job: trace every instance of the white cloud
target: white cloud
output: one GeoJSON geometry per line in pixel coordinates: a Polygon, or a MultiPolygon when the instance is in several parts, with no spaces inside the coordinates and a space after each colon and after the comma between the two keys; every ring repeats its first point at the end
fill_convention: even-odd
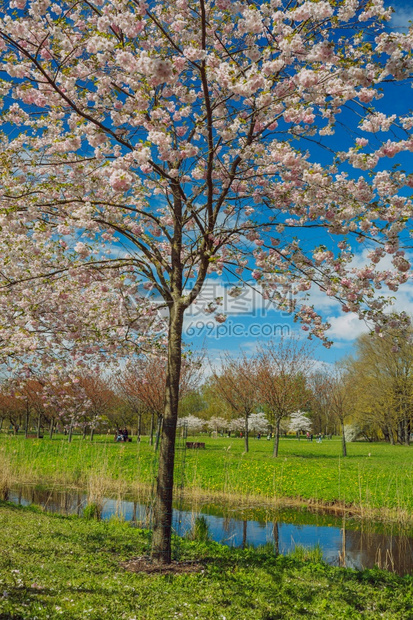
{"type": "Polygon", "coordinates": [[[360,320],[356,314],[352,313],[348,313],[333,317],[328,317],[327,321],[331,324],[331,328],[328,332],[328,336],[333,340],[346,341],[352,341],[359,337],[362,334],[370,331],[369,326],[364,321],[360,320]]]}

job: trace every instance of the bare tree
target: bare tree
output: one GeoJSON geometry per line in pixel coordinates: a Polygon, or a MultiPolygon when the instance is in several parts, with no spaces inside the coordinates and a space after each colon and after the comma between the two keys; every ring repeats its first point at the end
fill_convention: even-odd
{"type": "Polygon", "coordinates": [[[273,456],[277,458],[279,449],[280,425],[282,419],[290,416],[293,412],[307,404],[311,397],[307,382],[312,366],[310,358],[310,348],[307,342],[303,343],[294,338],[282,338],[278,343],[271,341],[260,346],[258,354],[258,367],[256,378],[260,404],[265,405],[274,426],[274,441],[273,456]]]}
{"type": "MultiPolygon", "coordinates": [[[[167,378],[167,361],[163,356],[142,357],[130,363],[123,372],[118,375],[116,382],[120,391],[126,398],[129,404],[138,414],[139,421],[144,411],[148,411],[151,417],[150,442],[153,446],[153,436],[156,422],[157,428],[155,448],[157,448],[162,424],[165,405],[165,393],[167,378]]],[[[179,402],[198,385],[200,368],[202,363],[202,357],[198,356],[191,357],[189,355],[182,360],[179,396],[179,402]]]]}
{"type": "Polygon", "coordinates": [[[4,420],[8,420],[13,429],[13,433],[17,434],[22,424],[25,407],[23,401],[19,398],[17,398],[12,389],[9,381],[4,381],[0,387],[0,418],[2,425],[4,420]]]}
{"type": "Polygon", "coordinates": [[[223,357],[222,366],[220,372],[214,372],[213,376],[214,384],[218,393],[229,406],[234,413],[243,416],[244,422],[244,430],[245,452],[249,451],[249,443],[248,439],[249,427],[248,420],[250,415],[252,414],[257,403],[257,390],[256,383],[254,379],[256,372],[256,365],[255,360],[247,358],[246,354],[242,354],[238,359],[232,359],[228,354],[223,357]]]}
{"type": "Polygon", "coordinates": [[[353,399],[350,386],[351,386],[352,376],[348,369],[342,364],[337,364],[328,379],[328,395],[330,408],[333,414],[339,422],[342,439],[342,456],[347,457],[347,450],[344,424],[345,420],[352,412],[353,399]]]}
{"type": "Polygon", "coordinates": [[[83,388],[89,404],[85,414],[83,434],[85,438],[87,426],[89,427],[90,435],[90,440],[93,441],[94,433],[99,423],[103,421],[114,402],[115,395],[109,384],[108,380],[105,380],[103,376],[98,374],[85,373],[80,379],[80,383],[83,388]]]}

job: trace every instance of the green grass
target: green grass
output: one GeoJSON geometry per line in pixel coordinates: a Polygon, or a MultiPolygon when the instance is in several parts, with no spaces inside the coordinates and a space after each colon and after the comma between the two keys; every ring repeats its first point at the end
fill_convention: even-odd
{"type": "MultiPolygon", "coordinates": [[[[280,457],[272,459],[272,442],[252,439],[249,454],[243,453],[243,439],[202,437],[207,449],[186,451],[184,472],[182,467],[183,451],[178,449],[176,460],[176,481],[187,489],[200,489],[204,492],[229,495],[260,496],[267,499],[280,498],[300,498],[305,501],[329,504],[337,502],[359,506],[366,510],[390,509],[408,515],[413,513],[413,447],[393,446],[382,443],[353,443],[348,446],[349,457],[340,458],[341,445],[338,439],[321,443],[283,439],[280,443],[280,457]]],[[[7,463],[14,481],[21,482],[86,486],[92,472],[109,487],[133,491],[138,484],[150,485],[157,469],[156,457],[146,438],[139,444],[115,444],[111,438],[99,436],[94,443],[76,437],[71,445],[63,438],[37,440],[20,437],[1,436],[0,441],[0,473],[7,463]]]]}
{"type": "Polygon", "coordinates": [[[149,547],[149,533],[120,522],[101,522],[72,517],[60,517],[0,503],[1,552],[0,557],[0,620],[88,619],[93,620],[168,620],[172,619],[225,620],[283,620],[303,618],[332,619],[369,619],[406,620],[413,618],[413,577],[401,577],[375,570],[360,572],[331,567],[315,560],[303,561],[304,555],[298,551],[293,557],[276,557],[269,552],[231,549],[209,542],[203,543],[179,540],[180,559],[197,559],[203,564],[203,572],[174,575],[131,573],[121,568],[120,563],[146,553],[149,547]]]}

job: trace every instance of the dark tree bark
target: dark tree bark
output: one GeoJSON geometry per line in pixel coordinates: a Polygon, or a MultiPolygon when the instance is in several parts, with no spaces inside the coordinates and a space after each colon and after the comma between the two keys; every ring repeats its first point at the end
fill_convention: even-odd
{"type": "Polygon", "coordinates": [[[37,438],[40,438],[41,432],[41,413],[39,413],[37,423],[37,438]]]}
{"type": "Polygon", "coordinates": [[[140,410],[138,413],[138,423],[137,436],[137,440],[138,444],[141,440],[142,424],[142,413],[140,410]]]}
{"type": "Polygon", "coordinates": [[[277,418],[276,421],[275,425],[274,442],[273,453],[273,457],[278,457],[279,448],[280,428],[280,418],[277,418]]]}
{"type": "Polygon", "coordinates": [[[151,417],[150,435],[150,445],[153,446],[154,425],[154,415],[155,415],[153,411],[152,410],[151,417]]]}
{"type": "Polygon", "coordinates": [[[93,441],[94,437],[94,427],[92,426],[90,430],[90,441],[93,441]]]}
{"type": "Polygon", "coordinates": [[[182,331],[184,312],[184,307],[178,303],[174,303],[170,308],[169,329],[168,358],[166,382],[165,405],[161,436],[162,434],[160,449],[158,474],[156,492],[156,499],[154,511],[154,523],[152,543],[152,558],[163,563],[171,563],[171,539],[172,517],[173,482],[176,428],[177,424],[181,362],[182,331]]]}
{"type": "Polygon", "coordinates": [[[248,418],[248,414],[246,411],[245,416],[245,437],[244,441],[245,451],[247,454],[249,450],[249,433],[248,418]]]}
{"type": "Polygon", "coordinates": [[[247,520],[243,520],[243,533],[242,548],[245,549],[247,545],[247,526],[248,522],[247,520]]]}
{"type": "Polygon", "coordinates": [[[404,443],[406,446],[410,446],[410,432],[408,420],[405,417],[404,422],[404,443]]]}
{"type": "Polygon", "coordinates": [[[49,429],[49,438],[52,439],[54,430],[54,420],[55,419],[51,418],[49,429]]]}
{"type": "Polygon", "coordinates": [[[162,429],[163,417],[162,416],[158,416],[158,421],[156,434],[155,441],[154,451],[156,452],[158,451],[161,435],[162,429]]]}
{"type": "Polygon", "coordinates": [[[29,420],[30,410],[28,402],[26,402],[26,406],[25,423],[25,438],[27,438],[29,430],[29,420]]]}
{"type": "Polygon", "coordinates": [[[340,420],[341,431],[342,439],[342,456],[345,457],[347,456],[347,449],[345,436],[344,427],[344,419],[340,420]]]}
{"type": "Polygon", "coordinates": [[[274,553],[279,556],[279,525],[277,521],[273,521],[273,528],[274,548],[274,553]]]}

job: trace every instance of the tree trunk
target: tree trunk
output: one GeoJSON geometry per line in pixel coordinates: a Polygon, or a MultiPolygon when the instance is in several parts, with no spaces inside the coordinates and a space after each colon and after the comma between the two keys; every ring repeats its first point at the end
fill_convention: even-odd
{"type": "Polygon", "coordinates": [[[344,428],[344,422],[342,419],[340,422],[342,438],[342,456],[345,457],[347,456],[347,452],[345,435],[344,428]]]}
{"type": "Polygon", "coordinates": [[[397,442],[401,444],[403,443],[403,429],[402,424],[399,420],[397,427],[397,442]]]}
{"type": "Polygon", "coordinates": [[[37,438],[40,438],[41,432],[41,415],[39,412],[37,423],[37,438]]]}
{"type": "Polygon", "coordinates": [[[69,427],[68,438],[68,439],[69,444],[72,440],[72,422],[71,422],[69,427]]]}
{"type": "Polygon", "coordinates": [[[158,420],[157,429],[156,433],[154,451],[156,452],[158,451],[161,434],[162,429],[163,417],[159,415],[158,420]]]}
{"type": "Polygon", "coordinates": [[[152,543],[152,558],[165,564],[171,563],[171,539],[172,517],[173,480],[176,430],[178,411],[180,375],[181,367],[181,351],[184,308],[176,303],[170,307],[167,369],[166,376],[165,406],[164,411],[159,459],[159,464],[154,512],[154,523],[152,543]]]}
{"type": "Polygon", "coordinates": [[[27,401],[26,405],[25,424],[25,438],[27,438],[29,430],[29,405],[27,401]]]}
{"type": "Polygon", "coordinates": [[[137,439],[138,444],[141,440],[142,422],[142,414],[140,411],[138,414],[138,420],[137,439]]]}
{"type": "Polygon", "coordinates": [[[54,420],[52,417],[51,420],[49,430],[49,438],[52,439],[54,430],[54,420]]]}
{"type": "Polygon", "coordinates": [[[153,442],[154,426],[154,412],[152,412],[151,417],[150,437],[150,445],[153,446],[153,442]]]}
{"type": "Polygon", "coordinates": [[[245,453],[248,453],[249,449],[249,440],[248,433],[249,435],[248,420],[248,413],[246,413],[245,416],[245,436],[244,441],[245,453]]]}
{"type": "Polygon", "coordinates": [[[410,444],[410,432],[408,421],[406,418],[404,421],[404,442],[406,446],[409,446],[410,444]]]}
{"type": "Polygon", "coordinates": [[[4,419],[2,416],[0,419],[0,432],[2,429],[4,419]]]}
{"type": "Polygon", "coordinates": [[[90,431],[90,441],[93,441],[94,437],[94,428],[95,427],[91,426],[90,431]]]}
{"type": "Polygon", "coordinates": [[[279,525],[277,521],[273,521],[273,529],[274,547],[274,551],[276,555],[279,555],[279,525]]]}
{"type": "Polygon", "coordinates": [[[275,425],[274,442],[273,453],[273,457],[278,457],[279,446],[280,428],[280,418],[277,418],[276,421],[275,425]]]}
{"type": "Polygon", "coordinates": [[[82,440],[85,440],[86,436],[86,430],[87,432],[86,425],[84,425],[82,437],[82,440]]]}

